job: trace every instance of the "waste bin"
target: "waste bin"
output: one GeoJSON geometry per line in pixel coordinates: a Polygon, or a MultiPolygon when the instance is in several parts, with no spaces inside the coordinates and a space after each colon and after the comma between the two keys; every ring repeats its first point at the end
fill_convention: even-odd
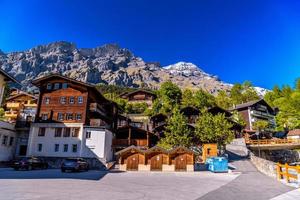
{"type": "Polygon", "coordinates": [[[228,160],[224,157],[212,157],[212,159],[211,157],[209,161],[208,159],[208,170],[212,172],[228,172],[228,160]]]}

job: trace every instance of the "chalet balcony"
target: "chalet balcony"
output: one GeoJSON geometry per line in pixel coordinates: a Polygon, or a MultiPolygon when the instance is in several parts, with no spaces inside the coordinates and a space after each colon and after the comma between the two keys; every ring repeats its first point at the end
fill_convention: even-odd
{"type": "Polygon", "coordinates": [[[140,146],[147,147],[148,145],[147,139],[129,139],[131,140],[127,139],[113,139],[112,144],[114,146],[126,147],[131,145],[140,146]]]}
{"type": "Polygon", "coordinates": [[[97,103],[90,103],[89,110],[92,112],[96,112],[104,116],[108,115],[107,114],[103,108],[97,103]]]}
{"type": "Polygon", "coordinates": [[[17,103],[9,102],[6,104],[6,107],[10,109],[11,108],[19,108],[20,107],[20,103],[16,102],[17,103]]]}
{"type": "Polygon", "coordinates": [[[18,114],[18,112],[16,111],[5,111],[5,112],[4,116],[8,118],[17,118],[18,114]]]}
{"type": "Polygon", "coordinates": [[[37,104],[30,101],[28,101],[23,105],[26,107],[37,107],[37,104]]]}
{"type": "Polygon", "coordinates": [[[270,119],[274,118],[274,116],[266,112],[256,111],[257,110],[252,110],[251,113],[251,115],[263,118],[270,119]]]}

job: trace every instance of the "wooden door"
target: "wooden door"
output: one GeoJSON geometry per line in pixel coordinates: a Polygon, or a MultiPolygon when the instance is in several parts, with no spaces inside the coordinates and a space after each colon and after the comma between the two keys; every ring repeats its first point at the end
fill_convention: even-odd
{"type": "Polygon", "coordinates": [[[181,154],[183,155],[178,155],[175,159],[175,170],[178,171],[186,171],[187,167],[187,158],[186,154],[181,154]]]}
{"type": "Polygon", "coordinates": [[[150,165],[150,169],[153,171],[162,171],[162,168],[163,158],[162,154],[159,154],[151,157],[150,165]]]}
{"type": "Polygon", "coordinates": [[[135,171],[138,170],[139,156],[138,154],[136,154],[129,156],[127,159],[127,170],[131,171],[135,171]]]}

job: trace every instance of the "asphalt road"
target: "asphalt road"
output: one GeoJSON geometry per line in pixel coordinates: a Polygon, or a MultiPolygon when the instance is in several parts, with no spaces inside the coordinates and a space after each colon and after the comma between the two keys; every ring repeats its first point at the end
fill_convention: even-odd
{"type": "Polygon", "coordinates": [[[201,197],[197,200],[268,200],[273,198],[284,193],[294,190],[296,188],[289,187],[281,183],[276,180],[265,175],[257,171],[257,170],[252,164],[249,160],[245,159],[246,160],[237,160],[232,162],[232,166],[233,165],[238,168],[236,170],[241,172],[241,175],[229,183],[216,190],[212,191],[201,197]]]}
{"type": "Polygon", "coordinates": [[[152,199],[159,200],[194,200],[229,183],[235,179],[240,174],[215,174],[208,172],[197,172],[193,173],[183,172],[170,173],[160,172],[136,172],[110,173],[98,171],[93,171],[78,173],[62,173],[58,170],[15,171],[11,169],[0,169],[0,200],[35,200],[39,199],[46,200],[81,200],[85,199],[90,200],[130,200],[134,199],[139,200],[148,200],[152,199]]]}

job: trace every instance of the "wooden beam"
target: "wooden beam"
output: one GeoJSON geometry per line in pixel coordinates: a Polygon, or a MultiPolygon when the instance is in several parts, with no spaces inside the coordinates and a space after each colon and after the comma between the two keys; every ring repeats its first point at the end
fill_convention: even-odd
{"type": "Polygon", "coordinates": [[[131,145],[131,127],[129,127],[128,140],[128,145],[131,145]]]}

